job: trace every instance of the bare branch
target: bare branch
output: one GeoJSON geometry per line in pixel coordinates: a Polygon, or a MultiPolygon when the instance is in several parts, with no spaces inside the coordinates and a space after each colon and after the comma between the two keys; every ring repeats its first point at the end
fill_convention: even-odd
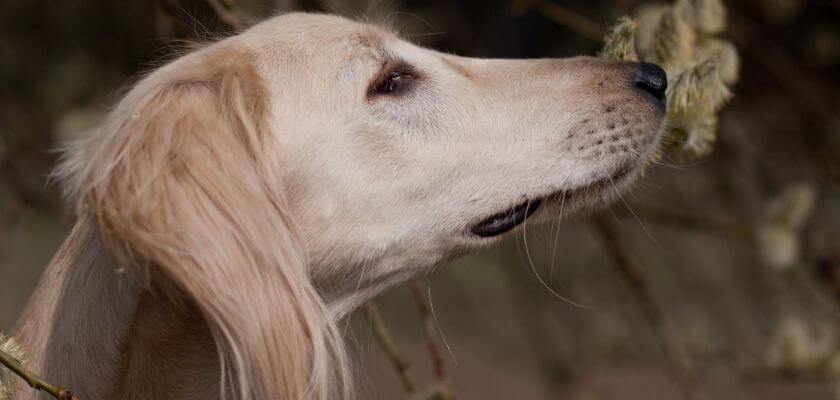
{"type": "Polygon", "coordinates": [[[678,382],[686,397],[690,399],[702,399],[707,398],[698,384],[696,367],[684,344],[677,336],[670,321],[666,318],[654,300],[644,280],[640,266],[628,255],[621,243],[618,233],[610,223],[603,217],[593,218],[594,225],[615,265],[628,282],[644,313],[659,337],[666,358],[674,369],[678,382]]]}
{"type": "Polygon", "coordinates": [[[521,14],[526,12],[530,9],[535,10],[548,19],[559,25],[563,26],[576,33],[582,37],[597,43],[602,43],[606,33],[604,27],[588,18],[551,1],[531,0],[513,0],[508,4],[508,9],[515,14],[521,14]]]}
{"type": "Polygon", "coordinates": [[[24,368],[15,358],[0,350],[0,363],[19,376],[33,388],[37,390],[44,391],[52,395],[55,399],[62,400],[80,400],[78,397],[74,396],[72,392],[64,388],[55,386],[45,381],[33,373],[24,368]]]}
{"type": "Polygon", "coordinates": [[[430,310],[423,293],[419,279],[413,279],[408,284],[418,308],[420,316],[423,322],[424,332],[428,350],[432,361],[434,373],[439,384],[438,397],[444,400],[454,400],[454,395],[452,395],[446,380],[445,365],[441,350],[437,340],[437,334],[430,310]]]}
{"type": "Polygon", "coordinates": [[[369,302],[368,307],[369,315],[373,330],[381,346],[388,356],[408,394],[413,394],[417,392],[415,380],[410,370],[407,362],[397,348],[386,327],[377,306],[373,302],[369,302]]]}
{"type": "MultiPolygon", "coordinates": [[[[698,215],[680,212],[674,210],[645,207],[641,205],[633,204],[632,207],[635,214],[639,217],[653,222],[658,224],[667,225],[692,231],[703,231],[717,235],[730,237],[735,239],[748,240],[752,240],[753,229],[750,225],[734,219],[725,219],[719,218],[709,215],[698,215]]],[[[615,213],[622,216],[630,216],[631,214],[623,209],[615,209],[615,213]]]]}
{"type": "Polygon", "coordinates": [[[219,19],[231,27],[237,30],[241,30],[245,28],[246,24],[234,0],[207,0],[207,4],[212,8],[217,15],[219,19]]]}
{"type": "Polygon", "coordinates": [[[424,332],[428,348],[433,364],[434,373],[438,381],[445,381],[445,376],[444,361],[438,344],[436,338],[436,334],[430,312],[423,293],[419,279],[413,279],[408,284],[418,308],[419,313],[424,325],[424,332]]]}

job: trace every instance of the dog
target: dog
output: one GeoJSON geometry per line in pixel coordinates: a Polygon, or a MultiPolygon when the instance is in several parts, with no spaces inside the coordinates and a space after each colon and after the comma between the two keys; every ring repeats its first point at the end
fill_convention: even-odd
{"type": "MultiPolygon", "coordinates": [[[[75,215],[75,227],[47,268],[13,332],[28,352],[29,367],[50,382],[60,383],[86,399],[352,399],[352,373],[337,321],[382,291],[460,255],[496,242],[524,222],[549,221],[601,206],[619,195],[636,179],[659,143],[665,119],[666,74],[656,65],[587,58],[517,60],[466,58],[417,47],[382,27],[323,14],[292,13],[270,18],[240,33],[186,54],[146,75],[123,98],[94,133],[69,148],[56,172],[75,215]]],[[[19,393],[17,399],[44,398],[33,391],[19,393]]]]}

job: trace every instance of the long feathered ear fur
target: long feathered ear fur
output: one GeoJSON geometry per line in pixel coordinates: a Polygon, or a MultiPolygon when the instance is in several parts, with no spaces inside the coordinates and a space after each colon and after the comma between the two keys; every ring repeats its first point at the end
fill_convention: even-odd
{"type": "Polygon", "coordinates": [[[198,51],[157,71],[139,83],[114,110],[100,133],[64,165],[69,195],[77,200],[79,214],[92,217],[111,251],[123,265],[175,284],[197,304],[214,336],[223,370],[222,394],[239,399],[328,399],[349,397],[351,391],[340,334],[309,278],[304,250],[293,228],[276,169],[276,142],[266,127],[269,99],[248,53],[218,45],[198,51]]]}

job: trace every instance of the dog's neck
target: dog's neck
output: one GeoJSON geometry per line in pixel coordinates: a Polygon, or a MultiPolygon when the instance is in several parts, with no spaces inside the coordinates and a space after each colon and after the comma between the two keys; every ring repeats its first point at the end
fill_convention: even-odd
{"type": "MultiPolygon", "coordinates": [[[[26,350],[29,367],[47,380],[79,391],[87,398],[104,398],[107,388],[102,386],[113,375],[121,357],[122,342],[131,323],[139,294],[138,286],[109,268],[114,266],[89,223],[81,220],[75,227],[47,268],[13,332],[26,350]]],[[[35,391],[22,391],[20,399],[36,398],[35,391]]]]}
{"type": "MultiPolygon", "coordinates": [[[[385,291],[396,286],[412,277],[411,270],[403,269],[394,269],[394,273],[385,273],[375,279],[365,279],[362,275],[349,281],[358,283],[350,286],[342,286],[325,284],[316,280],[316,286],[323,297],[331,316],[335,320],[341,320],[364,304],[385,291]]],[[[353,269],[361,274],[366,270],[360,267],[353,269]]]]}
{"type": "MultiPolygon", "coordinates": [[[[46,269],[37,287],[13,331],[27,353],[28,367],[48,381],[71,389],[83,398],[158,399],[214,399],[219,397],[220,368],[217,351],[210,332],[198,309],[179,290],[123,271],[109,254],[90,221],[81,220],[76,225],[46,269]]],[[[327,293],[325,300],[333,318],[341,319],[369,299],[405,277],[396,274],[380,281],[367,283],[361,288],[355,287],[327,293]]],[[[33,400],[41,398],[39,392],[32,390],[21,390],[15,400],[33,400]]]]}
{"type": "MultiPolygon", "coordinates": [[[[48,381],[72,389],[83,398],[160,399],[212,399],[218,397],[219,367],[216,350],[209,332],[198,311],[189,303],[154,284],[148,285],[120,271],[87,221],[79,221],[47,268],[13,332],[27,352],[28,367],[48,381]]],[[[36,390],[22,390],[18,395],[17,400],[40,398],[36,390]]]]}

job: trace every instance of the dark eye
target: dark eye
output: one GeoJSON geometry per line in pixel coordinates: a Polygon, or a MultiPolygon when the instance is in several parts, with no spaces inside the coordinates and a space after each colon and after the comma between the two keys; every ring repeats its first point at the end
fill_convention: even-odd
{"type": "Polygon", "coordinates": [[[405,63],[399,62],[385,66],[371,84],[368,91],[369,96],[381,95],[382,96],[398,94],[407,90],[417,81],[418,77],[413,67],[405,63]]]}
{"type": "Polygon", "coordinates": [[[377,92],[382,93],[390,93],[398,90],[405,80],[410,75],[405,75],[400,72],[394,71],[389,72],[385,80],[380,85],[377,89],[377,92]]]}

